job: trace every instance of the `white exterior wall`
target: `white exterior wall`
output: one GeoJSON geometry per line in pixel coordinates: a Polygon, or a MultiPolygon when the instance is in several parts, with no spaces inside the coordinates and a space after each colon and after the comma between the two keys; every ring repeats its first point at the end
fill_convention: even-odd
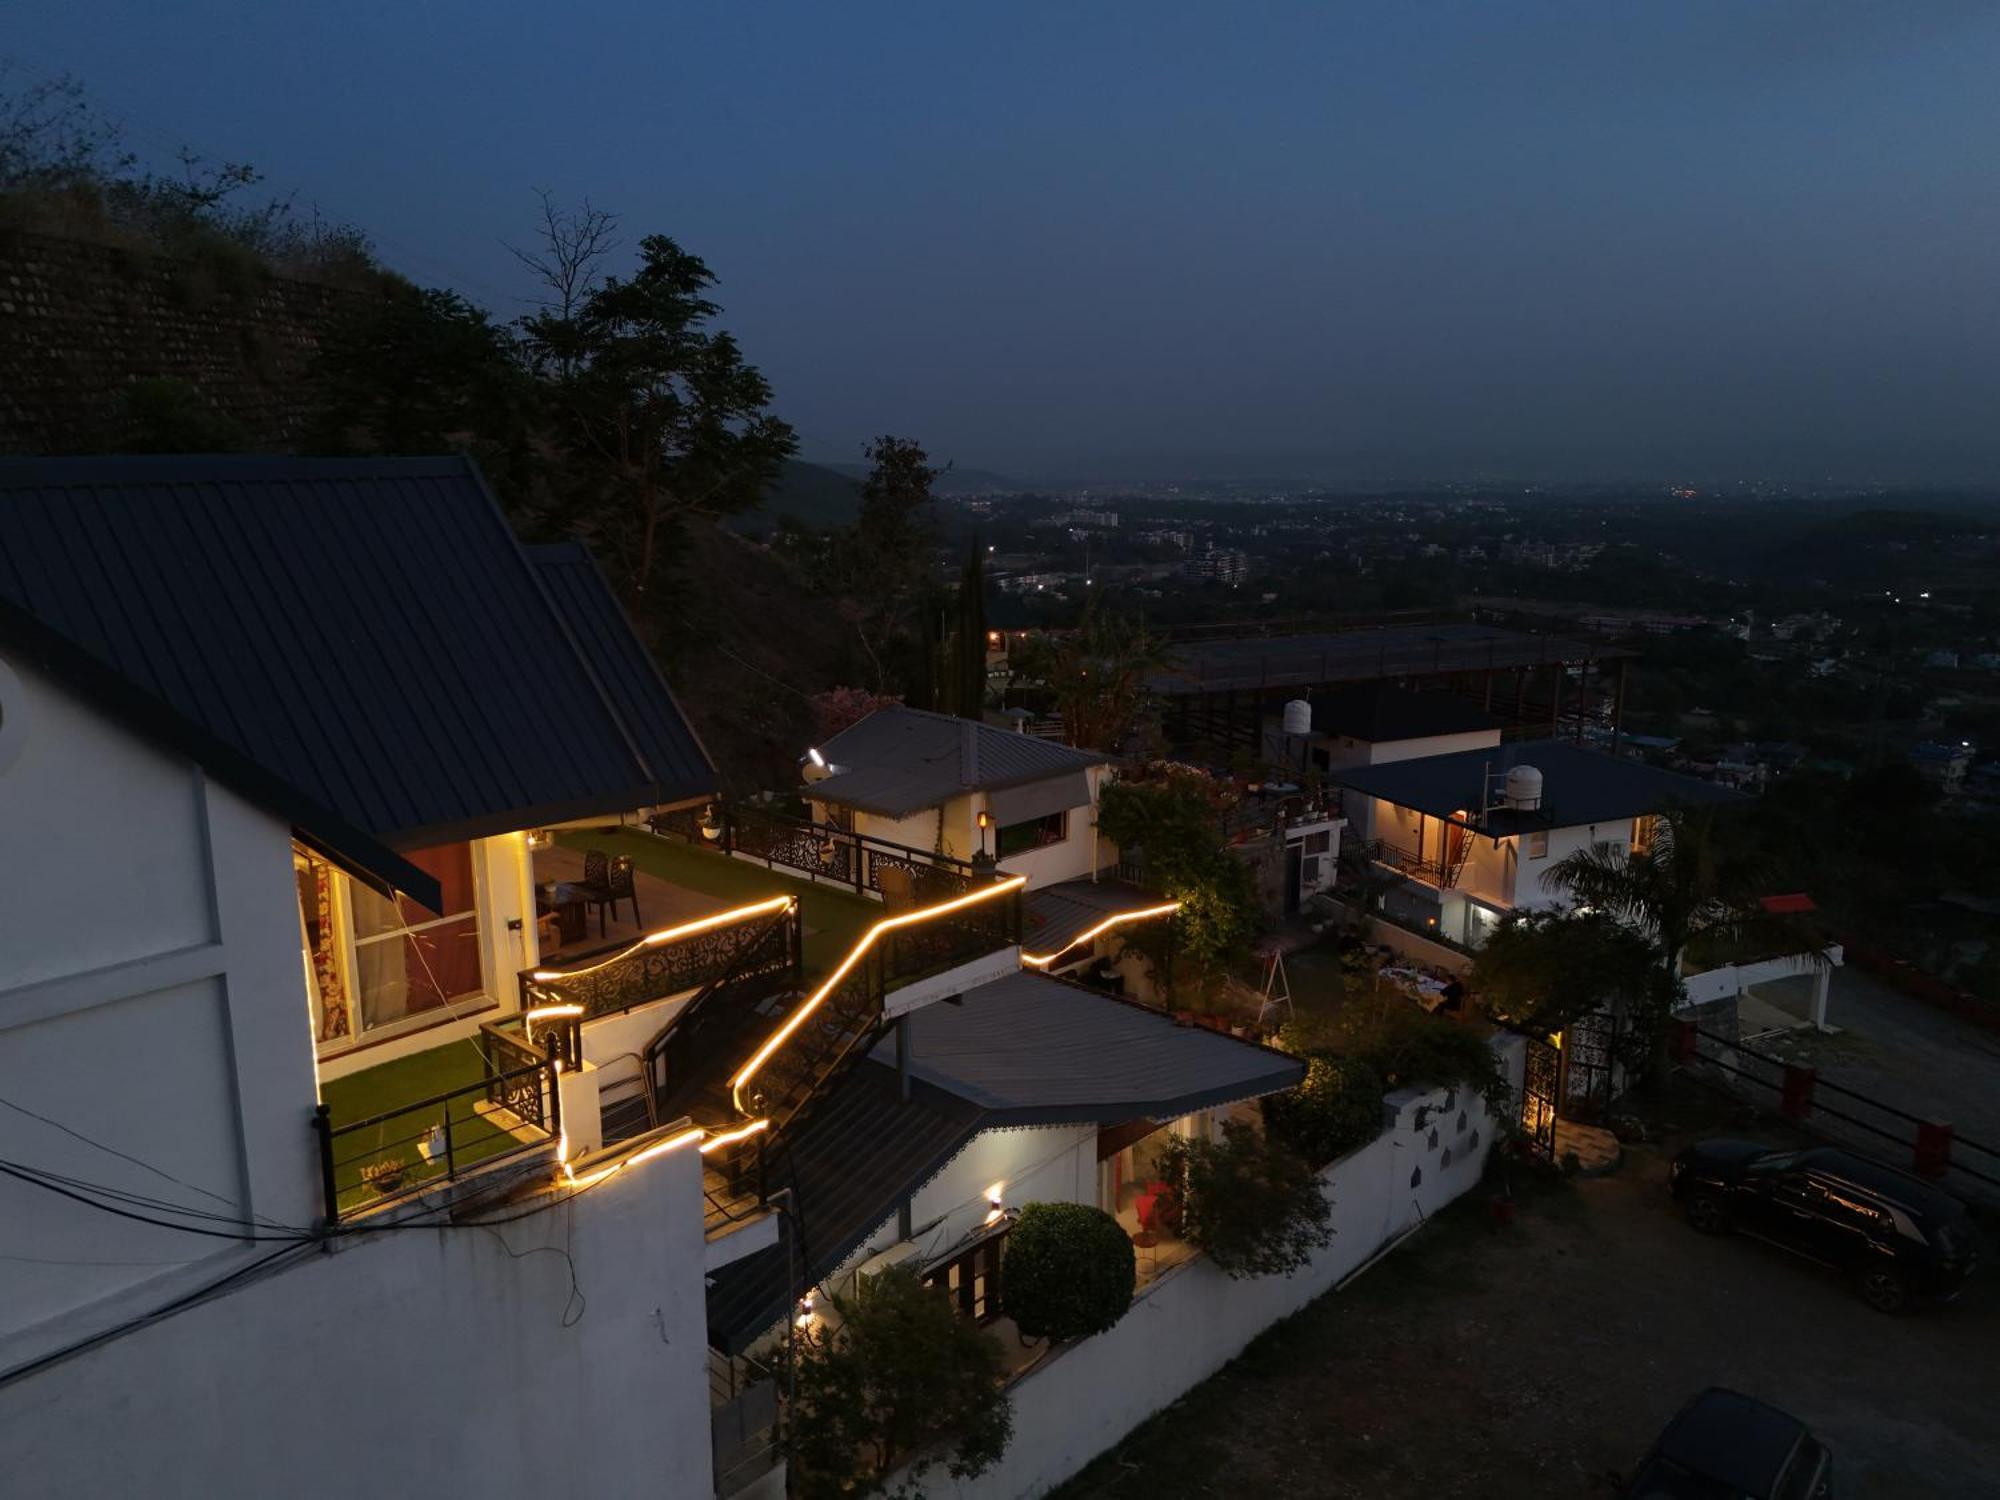
{"type": "Polygon", "coordinates": [[[1568,910],[1573,904],[1567,894],[1547,883],[1546,873],[1564,858],[1601,840],[1629,843],[1632,827],[1629,820],[1611,824],[1551,829],[1548,836],[1547,855],[1539,859],[1529,857],[1529,835],[1516,836],[1519,847],[1516,874],[1509,904],[1523,910],[1568,910]]]}
{"type": "MultiPolygon", "coordinates": [[[[1090,804],[1066,810],[1065,838],[1059,843],[1007,857],[1000,862],[1003,872],[1027,876],[1027,888],[1032,889],[1091,876],[1092,872],[1116,861],[1117,847],[1097,837],[1096,822],[1097,805],[1109,768],[1100,765],[1087,768],[1090,804]]],[[[985,793],[974,799],[974,815],[988,804],[985,793]]],[[[997,830],[989,833],[989,848],[997,847],[990,841],[997,830]]]]}
{"type": "Polygon", "coordinates": [[[8,1493],[24,1497],[141,1494],[159,1500],[276,1496],[346,1500],[368,1491],[446,1497],[642,1494],[691,1500],[712,1494],[698,1156],[688,1148],[642,1163],[561,1207],[497,1229],[422,1229],[350,1241],[339,1253],[308,1252],[294,1267],[0,1390],[0,1457],[8,1493]],[[584,1304],[572,1300],[571,1266],[584,1304]]]}
{"type": "Polygon", "coordinates": [[[1011,1500],[1047,1493],[1147,1418],[1225,1365],[1263,1330],[1328,1291],[1388,1244],[1478,1184],[1496,1132],[1481,1100],[1462,1090],[1405,1090],[1388,1097],[1394,1120],[1382,1136],[1321,1172],[1333,1208],[1334,1240],[1306,1269],[1288,1278],[1230,1279],[1202,1257],[1169,1270],[1139,1292],[1131,1309],[1111,1330],[1060,1349],[1012,1385],[1014,1436],[998,1465],[973,1481],[954,1481],[938,1466],[923,1476],[922,1493],[943,1500],[1011,1500]]]}
{"type": "MultiPolygon", "coordinates": [[[[0,1156],[92,1182],[240,1218],[309,1227],[319,1215],[317,1157],[308,1122],[316,1099],[309,1014],[288,828],[208,779],[198,767],[142,743],[39,673],[18,662],[0,685],[10,727],[27,726],[18,757],[0,769],[0,824],[14,857],[0,863],[0,1096],[109,1147],[102,1150],[19,1112],[0,1109],[0,1156]],[[152,1172],[111,1153],[137,1156],[152,1172]]],[[[0,1369],[105,1324],[104,1299],[163,1300],[171,1289],[207,1278],[237,1246],[116,1218],[15,1179],[0,1180],[0,1218],[10,1259],[0,1262],[0,1369]]]]}

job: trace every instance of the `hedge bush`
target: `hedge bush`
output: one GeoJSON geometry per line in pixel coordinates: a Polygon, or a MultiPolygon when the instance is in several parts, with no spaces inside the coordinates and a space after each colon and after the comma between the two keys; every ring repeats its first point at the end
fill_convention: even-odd
{"type": "Polygon", "coordinates": [[[1023,1335],[1063,1342],[1105,1331],[1117,1323],[1131,1304],[1137,1280],[1133,1244],[1113,1216],[1091,1205],[1061,1202],[1026,1204],[1009,1234],[1003,1264],[1004,1306],[1023,1335]]]}
{"type": "Polygon", "coordinates": [[[1266,1128],[1276,1139],[1313,1166],[1323,1166],[1373,1140],[1383,1127],[1385,1087],[1381,1075],[1364,1058],[1344,1057],[1325,1049],[1303,1053],[1308,1071],[1295,1089],[1261,1100],[1266,1128]]]}

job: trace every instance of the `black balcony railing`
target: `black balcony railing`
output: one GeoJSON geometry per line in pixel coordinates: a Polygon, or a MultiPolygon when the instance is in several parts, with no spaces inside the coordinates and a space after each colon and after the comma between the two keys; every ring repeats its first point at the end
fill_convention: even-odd
{"type": "Polygon", "coordinates": [[[457,1179],[469,1170],[545,1144],[561,1132],[558,1075],[571,1040],[564,1028],[553,1029],[537,1043],[489,1024],[479,1037],[484,1076],[469,1084],[357,1120],[336,1120],[326,1104],[317,1105],[312,1119],[319,1153],[326,1223],[332,1225],[374,1206],[457,1179]]]}
{"type": "Polygon", "coordinates": [[[967,861],[861,834],[829,824],[786,817],[757,807],[728,806],[707,812],[684,808],[654,815],[650,822],[656,833],[848,887],[858,894],[878,896],[893,905],[928,905],[962,893],[988,877],[967,861]]]}
{"type": "Polygon", "coordinates": [[[523,1010],[576,1004],[585,1020],[616,1014],[671,995],[697,990],[736,970],[746,951],[755,946],[772,970],[796,968],[803,936],[796,903],[776,919],[784,943],[774,947],[766,933],[773,919],[755,915],[658,944],[635,945],[626,941],[564,958],[562,969],[525,969],[519,976],[523,1010]]]}

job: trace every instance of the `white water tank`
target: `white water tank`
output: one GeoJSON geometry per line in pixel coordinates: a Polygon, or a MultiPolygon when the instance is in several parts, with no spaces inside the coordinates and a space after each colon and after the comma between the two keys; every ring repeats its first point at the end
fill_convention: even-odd
{"type": "Polygon", "coordinates": [[[1535,810],[1540,808],[1543,795],[1543,776],[1539,769],[1529,765],[1516,765],[1506,772],[1504,784],[1504,798],[1507,806],[1517,810],[1535,810]]]}
{"type": "Polygon", "coordinates": [[[1300,698],[1287,701],[1283,707],[1282,718],[1283,732],[1289,736],[1306,736],[1312,732],[1312,707],[1308,700],[1300,698]]]}

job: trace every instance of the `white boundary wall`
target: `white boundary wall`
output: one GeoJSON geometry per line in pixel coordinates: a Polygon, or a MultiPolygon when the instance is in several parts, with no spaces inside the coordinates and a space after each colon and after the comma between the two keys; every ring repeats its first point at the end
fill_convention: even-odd
{"type": "MultiPolygon", "coordinates": [[[[1258,1334],[1327,1292],[1387,1245],[1479,1183],[1497,1131],[1481,1099],[1464,1088],[1401,1090],[1386,1097],[1391,1123],[1377,1139],[1321,1172],[1333,1205],[1334,1241],[1304,1270],[1288,1278],[1230,1279],[1202,1257],[1170,1270],[1139,1292],[1130,1311],[1113,1329],[1060,1350],[1013,1383],[1014,1434],[1002,1461],[975,1480],[953,1481],[940,1464],[922,1476],[921,1492],[938,1500],[1009,1500],[1042,1495],[1063,1482],[1137,1426],[1235,1358],[1258,1334]]],[[[1495,1043],[1510,1078],[1518,1079],[1520,1042],[1495,1043]]]]}

